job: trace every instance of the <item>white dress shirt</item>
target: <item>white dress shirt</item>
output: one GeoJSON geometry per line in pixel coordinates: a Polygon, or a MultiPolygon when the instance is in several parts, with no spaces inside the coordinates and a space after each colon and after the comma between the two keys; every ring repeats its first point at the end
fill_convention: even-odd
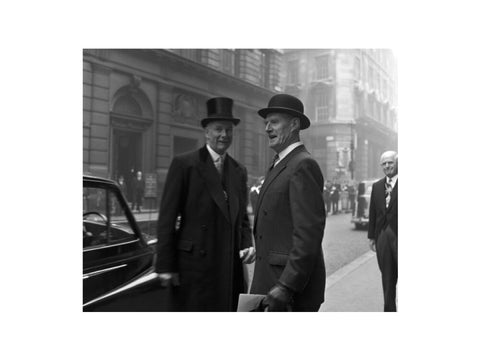
{"type": "Polygon", "coordinates": [[[274,166],[274,167],[282,160],[292,151],[299,146],[303,145],[304,144],[300,141],[290,144],[290,145],[279,153],[278,154],[278,158],[275,163],[274,166]]]}

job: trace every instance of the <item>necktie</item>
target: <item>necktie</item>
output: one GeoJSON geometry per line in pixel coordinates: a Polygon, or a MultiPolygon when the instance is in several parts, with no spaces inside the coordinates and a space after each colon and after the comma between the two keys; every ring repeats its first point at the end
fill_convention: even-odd
{"type": "Polygon", "coordinates": [[[272,160],[271,164],[269,168],[269,171],[273,169],[276,162],[279,158],[278,154],[275,154],[272,160]]]}
{"type": "Polygon", "coordinates": [[[214,163],[216,168],[220,175],[221,177],[223,173],[223,163],[224,161],[222,156],[219,156],[215,162],[214,163]]]}
{"type": "Polygon", "coordinates": [[[386,207],[388,208],[391,197],[391,193],[392,189],[391,179],[389,178],[387,178],[385,186],[385,191],[386,203],[386,207]]]}

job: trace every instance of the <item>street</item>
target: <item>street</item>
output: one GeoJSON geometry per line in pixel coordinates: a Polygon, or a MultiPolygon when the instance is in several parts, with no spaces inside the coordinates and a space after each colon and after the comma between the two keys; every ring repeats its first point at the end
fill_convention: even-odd
{"type": "MultiPolygon", "coordinates": [[[[340,214],[330,215],[327,217],[323,243],[323,249],[326,265],[326,271],[327,277],[359,257],[369,251],[367,236],[366,230],[356,230],[351,222],[351,213],[340,214]]],[[[144,232],[155,237],[155,226],[157,217],[157,213],[135,213],[138,222],[144,232]]],[[[250,281],[253,274],[253,265],[248,266],[250,281]]],[[[249,217],[253,225],[253,216],[249,217]]]]}
{"type": "Polygon", "coordinates": [[[327,218],[323,244],[323,248],[326,265],[326,271],[327,277],[342,267],[348,264],[369,250],[367,235],[367,230],[355,230],[354,225],[350,222],[351,218],[351,213],[330,215],[327,218]]]}

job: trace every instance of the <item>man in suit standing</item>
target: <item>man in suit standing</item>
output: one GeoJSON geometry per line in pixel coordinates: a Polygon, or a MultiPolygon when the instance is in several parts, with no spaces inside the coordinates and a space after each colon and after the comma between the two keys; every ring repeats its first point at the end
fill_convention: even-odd
{"type": "Polygon", "coordinates": [[[238,124],[240,120],[232,116],[233,99],[220,97],[207,100],[207,118],[202,120],[201,124],[205,131],[206,145],[195,151],[174,158],[168,171],[159,213],[156,270],[164,286],[173,285],[171,289],[170,311],[236,311],[239,293],[245,292],[242,263],[252,263],[256,252],[252,246],[251,230],[247,213],[247,173],[245,168],[226,153],[232,141],[233,126],[238,124]]]}
{"type": "Polygon", "coordinates": [[[398,163],[398,156],[396,152],[392,151],[386,151],[381,156],[380,164],[386,176],[373,184],[369,212],[369,222],[368,235],[371,249],[377,253],[377,259],[382,276],[382,283],[384,295],[384,311],[389,312],[396,312],[396,288],[398,273],[398,163]]]}
{"type": "Polygon", "coordinates": [[[257,111],[263,117],[270,147],[277,153],[263,184],[255,211],[254,232],[256,248],[256,259],[253,280],[250,292],[254,294],[267,294],[264,303],[269,311],[318,311],[324,298],[326,276],[322,245],[326,217],[322,191],[324,187],[323,177],[319,166],[300,141],[299,134],[300,130],[308,128],[310,124],[308,117],[304,115],[303,103],[295,97],[287,94],[277,94],[270,99],[268,107],[257,111]]]}
{"type": "Polygon", "coordinates": [[[133,212],[136,206],[137,212],[141,212],[141,208],[143,200],[145,189],[145,181],[143,177],[142,171],[138,171],[136,176],[133,181],[133,199],[132,210],[133,212]]]}

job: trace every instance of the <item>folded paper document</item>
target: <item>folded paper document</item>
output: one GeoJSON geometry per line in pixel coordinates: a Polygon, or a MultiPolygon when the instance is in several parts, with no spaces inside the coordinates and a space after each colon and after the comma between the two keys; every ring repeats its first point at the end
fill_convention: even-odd
{"type": "Polygon", "coordinates": [[[265,297],[265,295],[251,294],[240,294],[238,303],[237,312],[245,312],[264,311],[261,304],[262,301],[265,297]]]}

